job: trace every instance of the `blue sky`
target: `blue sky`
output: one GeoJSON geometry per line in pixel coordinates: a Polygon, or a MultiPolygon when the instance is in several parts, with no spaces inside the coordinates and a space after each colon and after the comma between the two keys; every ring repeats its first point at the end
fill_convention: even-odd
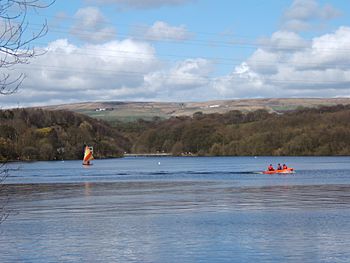
{"type": "Polygon", "coordinates": [[[47,18],[49,29],[48,35],[32,43],[39,49],[47,51],[43,55],[31,60],[29,64],[16,67],[12,74],[24,72],[27,76],[18,92],[10,96],[0,96],[1,107],[56,104],[86,101],[128,100],[137,101],[203,101],[215,99],[262,98],[277,97],[350,97],[350,27],[349,22],[350,6],[347,0],[251,0],[239,1],[217,0],[83,0],[69,1],[57,0],[50,8],[35,11],[30,10],[27,17],[29,33],[34,32],[47,18]]]}

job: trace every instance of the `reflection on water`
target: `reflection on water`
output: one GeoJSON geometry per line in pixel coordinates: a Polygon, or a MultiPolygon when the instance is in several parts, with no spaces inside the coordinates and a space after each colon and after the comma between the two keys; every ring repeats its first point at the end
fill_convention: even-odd
{"type": "MultiPolygon", "coordinates": [[[[272,176],[256,174],[256,161],[248,158],[189,158],[185,159],[169,158],[162,160],[162,164],[168,162],[168,168],[153,166],[154,158],[140,160],[144,167],[143,171],[138,160],[118,160],[118,166],[114,165],[113,160],[108,160],[98,169],[87,169],[86,181],[71,162],[73,172],[69,169],[62,180],[51,180],[65,171],[57,170],[58,163],[38,163],[41,174],[32,167],[22,167],[28,179],[16,173],[1,192],[1,196],[9,196],[8,208],[11,212],[10,218],[0,226],[0,262],[253,262],[347,262],[350,257],[350,169],[342,158],[336,159],[310,158],[313,163],[320,163],[315,170],[306,167],[294,175],[272,176]],[[326,170],[319,169],[323,162],[329,162],[326,170]],[[233,171],[232,167],[237,167],[241,171],[233,171]],[[340,162],[344,170],[338,169],[340,162]],[[179,165],[171,166],[172,161],[179,165]],[[29,177],[32,183],[27,183],[29,177]]],[[[290,158],[289,163],[297,160],[290,158]]]]}
{"type": "Polygon", "coordinates": [[[268,211],[323,209],[350,209],[350,185],[325,185],[253,187],[237,187],[224,182],[187,182],[149,182],[105,183],[61,184],[8,185],[6,189],[10,197],[12,210],[20,212],[16,219],[23,217],[27,219],[28,213],[32,215],[41,214],[59,216],[64,216],[64,212],[72,212],[95,214],[116,213],[112,216],[123,216],[128,213],[137,215],[142,211],[152,214],[159,213],[179,213],[183,211],[202,212],[200,211],[217,212],[248,210],[257,211],[261,210],[268,211]],[[57,211],[63,212],[57,215],[57,211]]]}

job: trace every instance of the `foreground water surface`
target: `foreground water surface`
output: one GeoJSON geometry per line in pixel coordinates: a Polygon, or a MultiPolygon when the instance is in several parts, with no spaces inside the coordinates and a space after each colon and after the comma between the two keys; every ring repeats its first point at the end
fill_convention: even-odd
{"type": "Polygon", "coordinates": [[[266,157],[182,158],[168,157],[164,158],[132,158],[95,160],[93,166],[83,168],[80,161],[17,163],[9,165],[10,173],[0,191],[1,202],[9,213],[7,220],[0,225],[0,262],[255,262],[349,262],[350,256],[350,157],[266,157]],[[268,164],[286,163],[297,170],[295,174],[281,175],[264,175],[257,172],[266,168],[268,164]]]}

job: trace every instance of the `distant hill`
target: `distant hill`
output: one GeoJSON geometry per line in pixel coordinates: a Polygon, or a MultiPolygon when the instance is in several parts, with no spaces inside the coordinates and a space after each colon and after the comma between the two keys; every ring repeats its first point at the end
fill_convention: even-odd
{"type": "Polygon", "coordinates": [[[322,98],[302,99],[282,99],[251,99],[229,100],[220,100],[201,102],[90,102],[58,105],[45,107],[46,109],[55,110],[68,110],[84,114],[94,118],[101,119],[111,122],[118,121],[133,121],[138,119],[149,120],[155,117],[159,117],[165,119],[176,116],[191,116],[197,112],[201,112],[205,114],[216,113],[225,113],[234,110],[238,110],[244,112],[248,112],[263,109],[269,112],[284,112],[297,109],[303,107],[308,107],[331,106],[341,104],[346,105],[350,104],[350,98],[336,98],[326,99],[322,98]]]}

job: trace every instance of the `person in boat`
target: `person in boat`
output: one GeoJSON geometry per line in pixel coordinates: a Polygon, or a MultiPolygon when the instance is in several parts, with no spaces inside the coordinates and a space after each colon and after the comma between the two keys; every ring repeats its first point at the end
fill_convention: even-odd
{"type": "Polygon", "coordinates": [[[273,164],[270,164],[267,169],[269,171],[274,171],[275,170],[272,165],[273,164]]]}
{"type": "Polygon", "coordinates": [[[280,163],[278,163],[277,170],[282,170],[283,169],[280,163]]]}
{"type": "Polygon", "coordinates": [[[288,169],[288,168],[286,164],[283,164],[283,169],[288,169]]]}

